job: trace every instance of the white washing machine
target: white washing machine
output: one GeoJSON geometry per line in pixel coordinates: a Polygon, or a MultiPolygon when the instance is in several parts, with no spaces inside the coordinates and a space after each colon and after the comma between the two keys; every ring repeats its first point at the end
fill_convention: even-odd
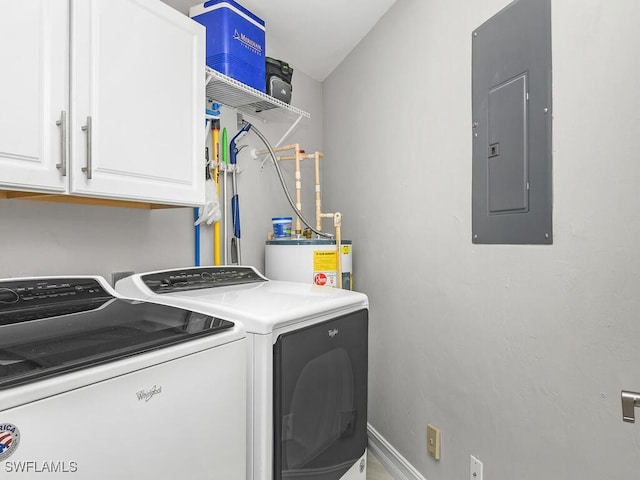
{"type": "Polygon", "coordinates": [[[368,299],[365,294],[308,284],[268,280],[252,267],[220,267],[197,267],[137,274],[117,282],[116,289],[124,295],[192,309],[243,324],[247,331],[248,348],[247,451],[247,480],[366,480],[367,414],[368,299]]]}
{"type": "Polygon", "coordinates": [[[17,473],[16,477],[28,479],[59,477],[64,474],[88,480],[182,478],[243,480],[246,472],[246,334],[240,325],[207,314],[164,305],[121,298],[101,277],[58,277],[0,280],[0,473],[17,473]]]}

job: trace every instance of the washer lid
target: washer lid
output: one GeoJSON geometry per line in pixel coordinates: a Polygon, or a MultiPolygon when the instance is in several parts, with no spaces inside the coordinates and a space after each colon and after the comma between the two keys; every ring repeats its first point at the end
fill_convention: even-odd
{"type": "Polygon", "coordinates": [[[5,388],[89,367],[225,331],[235,326],[232,322],[204,314],[169,306],[117,298],[110,294],[94,279],[55,279],[15,280],[0,282],[0,388],[5,388]]]}

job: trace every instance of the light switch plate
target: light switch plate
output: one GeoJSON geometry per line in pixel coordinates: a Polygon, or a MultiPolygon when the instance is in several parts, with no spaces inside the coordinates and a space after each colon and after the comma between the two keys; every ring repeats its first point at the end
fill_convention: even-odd
{"type": "Polygon", "coordinates": [[[441,433],[439,429],[429,424],[427,426],[427,450],[429,454],[433,456],[436,460],[440,460],[441,433]]]}

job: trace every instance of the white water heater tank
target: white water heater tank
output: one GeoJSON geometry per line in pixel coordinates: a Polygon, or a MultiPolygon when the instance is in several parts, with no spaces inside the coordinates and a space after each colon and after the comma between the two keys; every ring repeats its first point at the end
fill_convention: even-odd
{"type": "MultiPolygon", "coordinates": [[[[266,242],[265,253],[265,276],[270,279],[308,283],[323,286],[338,287],[336,239],[292,239],[274,239],[266,242]]],[[[340,247],[341,253],[342,288],[352,290],[352,253],[353,249],[351,240],[343,240],[340,247]]]]}

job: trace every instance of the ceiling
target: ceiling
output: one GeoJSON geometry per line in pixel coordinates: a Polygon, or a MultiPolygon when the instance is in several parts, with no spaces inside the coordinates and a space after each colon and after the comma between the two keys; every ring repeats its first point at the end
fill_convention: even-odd
{"type": "MultiPolygon", "coordinates": [[[[364,37],[393,4],[397,0],[238,0],[240,4],[265,21],[267,33],[267,56],[275,56],[319,81],[323,81],[364,37]]],[[[162,0],[167,4],[186,14],[191,6],[202,3],[197,0],[162,0]]]]}

